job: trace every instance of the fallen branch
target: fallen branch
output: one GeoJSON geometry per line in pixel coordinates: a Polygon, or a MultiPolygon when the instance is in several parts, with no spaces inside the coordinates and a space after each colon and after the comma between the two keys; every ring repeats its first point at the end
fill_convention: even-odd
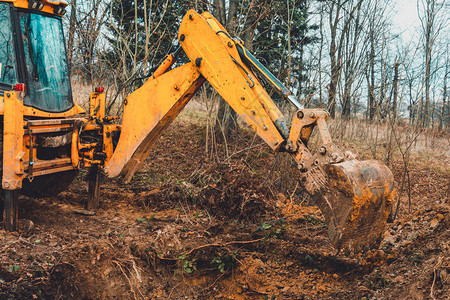
{"type": "Polygon", "coordinates": [[[245,152],[251,150],[255,148],[261,147],[262,146],[266,144],[264,143],[259,143],[261,144],[254,145],[244,149],[238,151],[233,153],[225,159],[222,163],[225,163],[226,162],[234,156],[243,152],[245,152]]]}
{"type": "MultiPolygon", "coordinates": [[[[135,300],[137,300],[138,299],[135,291],[133,287],[133,285],[130,279],[122,267],[121,263],[119,261],[115,260],[113,260],[113,264],[114,263],[118,266],[120,270],[127,280],[134,297],[135,300]]],[[[136,287],[136,288],[141,295],[142,297],[142,293],[140,291],[138,287],[136,287]]]]}
{"type": "Polygon", "coordinates": [[[210,247],[223,247],[234,244],[248,244],[258,242],[263,240],[265,238],[261,238],[259,239],[247,241],[234,241],[221,244],[208,244],[204,245],[194,248],[187,252],[181,255],[183,256],[187,256],[193,253],[194,251],[210,247]]]}
{"type": "Polygon", "coordinates": [[[430,291],[430,296],[433,300],[437,298],[434,297],[434,287],[436,279],[437,274],[437,270],[440,266],[442,262],[442,257],[440,257],[439,256],[438,261],[435,265],[433,269],[433,280],[432,285],[430,291]]]}
{"type": "Polygon", "coordinates": [[[89,216],[93,216],[97,213],[94,211],[79,209],[75,209],[71,211],[73,212],[73,213],[81,215],[89,216]]]}
{"type": "MultiPolygon", "coordinates": [[[[265,238],[261,238],[259,239],[247,241],[234,241],[221,244],[216,243],[214,244],[207,244],[194,248],[189,251],[182,254],[179,256],[188,256],[194,252],[194,251],[199,250],[210,247],[225,247],[229,245],[236,244],[248,244],[258,242],[263,240],[265,238]]],[[[173,261],[177,261],[178,259],[179,258],[165,257],[161,257],[156,255],[157,258],[162,260],[173,261]]]]}

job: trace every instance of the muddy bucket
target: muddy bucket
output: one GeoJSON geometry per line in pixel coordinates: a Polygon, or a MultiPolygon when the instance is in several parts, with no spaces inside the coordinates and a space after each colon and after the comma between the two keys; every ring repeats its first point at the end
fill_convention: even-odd
{"type": "Polygon", "coordinates": [[[395,193],[393,176],[390,170],[383,164],[375,160],[362,161],[352,160],[340,163],[330,164],[314,168],[302,175],[302,184],[306,190],[312,197],[321,210],[326,220],[328,227],[328,234],[331,241],[338,250],[343,250],[347,253],[356,253],[379,247],[395,193]]]}

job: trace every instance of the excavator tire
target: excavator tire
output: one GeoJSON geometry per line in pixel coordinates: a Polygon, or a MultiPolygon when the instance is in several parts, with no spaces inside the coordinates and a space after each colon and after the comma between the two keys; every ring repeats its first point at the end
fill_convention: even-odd
{"type": "Polygon", "coordinates": [[[379,247],[395,194],[393,173],[382,163],[375,160],[362,161],[351,160],[340,163],[325,165],[321,167],[317,167],[303,174],[301,181],[305,189],[312,197],[321,210],[326,220],[328,227],[328,235],[335,248],[342,250],[347,254],[362,252],[379,247]]]}

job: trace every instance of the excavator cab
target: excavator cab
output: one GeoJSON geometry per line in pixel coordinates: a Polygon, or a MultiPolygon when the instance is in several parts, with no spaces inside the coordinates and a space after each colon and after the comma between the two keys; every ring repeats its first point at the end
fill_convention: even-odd
{"type": "Polygon", "coordinates": [[[65,189],[74,179],[78,170],[72,166],[71,155],[71,133],[77,116],[85,111],[73,102],[63,31],[62,19],[67,3],[63,1],[37,0],[0,0],[0,171],[2,181],[3,199],[0,203],[0,208],[3,203],[3,226],[9,230],[16,230],[18,221],[18,211],[17,207],[19,191],[30,196],[37,196],[55,194],[65,189]]]}
{"type": "Polygon", "coordinates": [[[25,94],[23,101],[24,105],[49,113],[59,113],[67,111],[74,107],[66,54],[61,16],[47,10],[42,12],[44,5],[40,2],[30,2],[27,8],[16,7],[10,2],[0,2],[0,91],[4,92],[10,90],[12,85],[20,83],[24,84],[25,94]]]}

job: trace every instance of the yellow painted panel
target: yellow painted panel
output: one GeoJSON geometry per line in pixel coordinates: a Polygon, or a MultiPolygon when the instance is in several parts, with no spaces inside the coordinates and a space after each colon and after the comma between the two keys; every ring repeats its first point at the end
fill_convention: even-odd
{"type": "MultiPolygon", "coordinates": [[[[85,113],[85,112],[80,106],[76,105],[73,108],[65,112],[61,113],[51,113],[39,110],[31,107],[25,106],[24,107],[24,116],[46,117],[51,118],[69,117],[72,116],[79,114],[85,113]]],[[[0,112],[1,114],[1,109],[0,112]]]]}
{"type": "Polygon", "coordinates": [[[90,96],[90,104],[89,108],[90,112],[89,113],[91,117],[95,117],[101,119],[105,117],[106,113],[106,95],[103,91],[103,93],[99,93],[93,92],[90,96]]]}
{"type": "MultiPolygon", "coordinates": [[[[78,114],[82,114],[86,112],[78,105],[75,105],[73,108],[65,112],[61,113],[51,113],[39,110],[31,107],[25,106],[23,108],[23,115],[26,116],[42,117],[47,118],[53,118],[70,117],[78,114]]],[[[4,115],[4,98],[0,96],[0,115],[4,115]]]]}
{"type": "Polygon", "coordinates": [[[20,189],[22,186],[22,180],[24,172],[22,162],[24,158],[25,152],[23,152],[23,137],[24,133],[23,124],[23,104],[19,99],[20,93],[16,92],[8,92],[4,100],[4,107],[5,109],[3,129],[3,171],[2,185],[3,189],[12,190],[20,189]]]}
{"type": "Polygon", "coordinates": [[[144,161],[157,139],[184,107],[198,89],[203,84],[204,80],[193,64],[189,63],[168,72],[154,79],[149,80],[140,88],[127,97],[123,117],[122,130],[118,144],[110,160],[106,162],[104,170],[109,177],[114,177],[120,174],[125,175],[125,182],[129,181],[136,171],[140,169],[144,161]]]}
{"type": "MultiPolygon", "coordinates": [[[[60,6],[65,7],[68,5],[67,2],[63,1],[57,1],[41,0],[42,3],[44,3],[44,8],[40,11],[52,14],[54,14],[54,6],[60,6]]],[[[0,2],[12,2],[15,7],[24,8],[28,9],[29,1],[27,0],[0,0],[0,2]]],[[[37,11],[39,10],[34,10],[30,9],[30,11],[37,11]]]]}

